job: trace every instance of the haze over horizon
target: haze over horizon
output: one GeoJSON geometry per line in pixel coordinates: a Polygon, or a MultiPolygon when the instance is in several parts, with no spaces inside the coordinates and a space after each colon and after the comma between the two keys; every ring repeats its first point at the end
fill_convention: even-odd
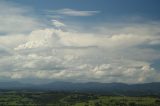
{"type": "Polygon", "coordinates": [[[133,83],[137,83],[160,82],[160,13],[159,0],[125,0],[121,1],[105,0],[60,0],[0,0],[0,81],[14,81],[39,83],[60,81],[73,82],[99,82],[108,83],[112,82],[133,83]]]}

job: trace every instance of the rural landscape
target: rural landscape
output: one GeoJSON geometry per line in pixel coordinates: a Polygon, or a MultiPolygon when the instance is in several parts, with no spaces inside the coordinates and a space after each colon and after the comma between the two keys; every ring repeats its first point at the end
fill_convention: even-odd
{"type": "Polygon", "coordinates": [[[160,106],[160,0],[0,0],[0,106],[160,106]]]}
{"type": "Polygon", "coordinates": [[[59,82],[55,82],[47,84],[42,85],[24,84],[16,82],[2,82],[0,84],[1,85],[0,89],[0,106],[31,106],[159,106],[160,104],[160,83],[156,83],[136,84],[131,84],[131,85],[120,83],[81,83],[59,82]]]}
{"type": "Polygon", "coordinates": [[[57,92],[36,92],[18,91],[7,91],[0,94],[0,105],[3,106],[159,106],[160,104],[160,98],[156,97],[149,96],[143,97],[137,97],[119,96],[108,96],[95,94],[79,93],[73,92],[75,93],[57,92]]]}

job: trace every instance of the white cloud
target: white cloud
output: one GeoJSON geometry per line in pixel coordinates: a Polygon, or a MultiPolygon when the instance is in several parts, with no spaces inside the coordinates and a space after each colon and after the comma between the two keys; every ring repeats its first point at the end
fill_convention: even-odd
{"type": "Polygon", "coordinates": [[[59,27],[57,28],[61,27],[59,28],[64,27],[67,26],[63,23],[57,20],[52,20],[54,26],[59,27]]]}
{"type": "Polygon", "coordinates": [[[69,31],[58,30],[51,28],[50,29],[38,30],[32,32],[29,37],[29,41],[24,44],[18,46],[16,49],[25,48],[34,48],[46,46],[49,47],[58,47],[62,46],[75,47],[92,47],[109,48],[125,48],[135,46],[142,44],[144,44],[151,41],[151,42],[156,41],[154,40],[160,37],[146,35],[140,36],[137,34],[129,34],[105,35],[99,35],[95,33],[85,33],[69,31]]]}
{"type": "MultiPolygon", "coordinates": [[[[101,64],[103,65],[92,66],[94,65],[89,65],[85,67],[81,68],[78,68],[78,66],[76,66],[77,68],[57,70],[33,70],[35,71],[27,70],[20,70],[9,72],[5,72],[5,71],[1,73],[1,76],[4,76],[9,77],[13,79],[33,78],[43,79],[54,80],[63,80],[79,82],[79,81],[83,82],[90,81],[111,82],[116,82],[135,83],[139,83],[150,82],[150,79],[152,79],[152,81],[156,81],[160,79],[159,78],[160,74],[158,73],[152,68],[147,64],[139,65],[135,67],[133,67],[128,64],[129,65],[120,66],[113,64],[101,64]]],[[[81,67],[80,65],[79,67],[81,67]]]]}
{"type": "Polygon", "coordinates": [[[45,29],[43,30],[38,30],[32,31],[30,35],[28,37],[28,41],[26,43],[22,44],[15,48],[15,50],[26,49],[39,48],[40,46],[40,48],[44,47],[57,46],[55,45],[58,39],[56,35],[54,35],[54,30],[49,29],[45,29]],[[51,44],[54,43],[54,45],[51,44]]]}
{"type": "MultiPolygon", "coordinates": [[[[49,28],[46,29],[33,31],[29,36],[29,40],[25,43],[20,44],[17,48],[19,48],[15,50],[20,54],[19,50],[28,50],[27,53],[30,59],[25,59],[25,55],[23,56],[24,60],[18,60],[21,61],[26,61],[26,63],[22,63],[17,67],[23,66],[22,69],[29,69],[36,70],[32,76],[39,78],[46,79],[66,80],[70,81],[71,79],[75,81],[89,81],[112,82],[116,82],[137,83],[155,81],[160,80],[159,78],[160,74],[152,67],[150,65],[149,61],[153,60],[160,56],[156,50],[151,51],[147,48],[142,49],[138,46],[145,45],[157,40],[155,39],[160,37],[153,34],[151,35],[141,35],[134,33],[126,34],[123,30],[120,34],[106,35],[100,33],[94,32],[89,33],[72,31],[64,31],[59,29],[49,28]],[[39,52],[31,50],[36,48],[39,52]],[[40,45],[35,44],[29,42],[36,42],[40,45]],[[29,54],[31,53],[36,53],[33,55],[29,54]],[[30,46],[32,48],[30,51],[30,46]]],[[[141,30],[140,28],[136,29],[134,26],[134,30],[141,30]]]]}
{"type": "MultiPolygon", "coordinates": [[[[8,33],[4,36],[0,36],[0,76],[8,79],[25,80],[33,79],[50,80],[57,80],[81,82],[88,82],[92,81],[105,82],[115,82],[138,83],[145,82],[160,81],[160,73],[151,65],[151,61],[153,61],[160,58],[160,51],[156,49],[149,47],[159,45],[159,30],[160,24],[153,25],[149,23],[147,24],[139,24],[133,25],[129,24],[117,25],[106,25],[94,26],[89,30],[76,30],[72,27],[65,24],[57,20],[52,20],[54,27],[50,26],[43,28],[36,27],[35,23],[40,24],[38,20],[33,17],[27,15],[23,15],[27,10],[23,10],[23,8],[17,8],[11,5],[9,10],[5,10],[13,14],[6,14],[5,12],[1,11],[9,5],[5,4],[0,12],[4,16],[8,17],[13,16],[20,19],[20,23],[17,28],[16,20],[6,19],[2,18],[4,22],[0,19],[0,23],[2,23],[3,28],[0,28],[0,32],[8,33]],[[11,27],[6,23],[10,20],[12,22],[11,27]],[[28,25],[27,19],[29,19],[29,23],[32,26],[28,25]],[[27,34],[26,31],[30,31],[27,34]],[[30,29],[25,29],[26,27],[30,29]]],[[[85,16],[93,15],[98,12],[84,11],[79,11],[64,9],[66,15],[85,16]]],[[[84,27],[82,26],[78,26],[79,28],[84,27]]]]}
{"type": "Polygon", "coordinates": [[[28,7],[22,7],[16,4],[11,3],[7,2],[2,2],[1,0],[0,5],[0,32],[5,34],[8,33],[12,33],[10,34],[17,33],[29,32],[42,26],[44,25],[39,23],[41,22],[36,18],[35,18],[32,16],[31,15],[32,13],[30,8],[28,7]]]}
{"type": "Polygon", "coordinates": [[[62,9],[54,11],[47,11],[49,12],[53,13],[51,12],[55,13],[54,12],[59,14],[71,16],[90,16],[94,15],[98,13],[100,13],[100,11],[81,11],[67,8],[63,9],[62,9]]]}

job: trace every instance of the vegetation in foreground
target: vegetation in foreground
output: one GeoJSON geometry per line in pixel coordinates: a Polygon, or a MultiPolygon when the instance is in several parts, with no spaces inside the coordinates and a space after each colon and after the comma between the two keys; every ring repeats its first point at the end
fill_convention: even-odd
{"type": "Polygon", "coordinates": [[[160,99],[155,97],[135,97],[117,96],[107,96],[95,94],[77,93],[56,92],[29,92],[23,91],[19,92],[13,91],[9,91],[5,92],[1,92],[0,95],[0,106],[40,106],[160,106],[160,99]]]}

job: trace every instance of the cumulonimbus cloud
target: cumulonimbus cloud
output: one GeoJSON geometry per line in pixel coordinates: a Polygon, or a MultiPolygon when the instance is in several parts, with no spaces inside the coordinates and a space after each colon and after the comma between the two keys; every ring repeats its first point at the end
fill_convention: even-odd
{"type": "MultiPolygon", "coordinates": [[[[160,51],[153,48],[159,46],[158,40],[160,40],[159,33],[160,24],[158,23],[155,25],[149,23],[132,25],[128,24],[118,25],[118,27],[111,25],[112,27],[105,25],[93,26],[90,31],[82,30],[76,30],[72,27],[68,26],[64,23],[58,20],[52,19],[51,21],[53,25],[51,26],[47,26],[44,28],[34,26],[38,25],[43,24],[34,17],[26,16],[20,13],[12,12],[11,16],[16,16],[18,13],[18,17],[23,17],[23,20],[20,20],[20,27],[30,26],[27,24],[25,19],[31,19],[33,27],[29,27],[29,32],[27,33],[28,29],[21,30],[17,33],[13,32],[14,27],[17,31],[17,24],[13,24],[9,27],[4,24],[3,26],[5,30],[0,29],[1,32],[6,31],[5,36],[0,35],[0,78],[6,78],[12,80],[28,80],[32,79],[51,80],[56,80],[82,82],[89,82],[93,81],[104,82],[115,82],[138,83],[147,82],[160,81],[160,74],[158,70],[154,68],[151,62],[156,60],[160,58],[160,51]]],[[[94,11],[77,11],[69,9],[62,9],[60,12],[67,15],[82,16],[89,16],[98,12],[94,11]]],[[[3,19],[4,23],[7,23],[7,20],[3,19]]],[[[21,10],[23,14],[23,8],[20,8],[19,11],[21,10]]],[[[81,29],[83,26],[78,25],[81,29]]],[[[16,8],[11,6],[10,6],[10,8],[16,8]]],[[[0,24],[2,21],[0,18],[0,24]]],[[[0,9],[0,13],[2,12],[0,9]]]]}

